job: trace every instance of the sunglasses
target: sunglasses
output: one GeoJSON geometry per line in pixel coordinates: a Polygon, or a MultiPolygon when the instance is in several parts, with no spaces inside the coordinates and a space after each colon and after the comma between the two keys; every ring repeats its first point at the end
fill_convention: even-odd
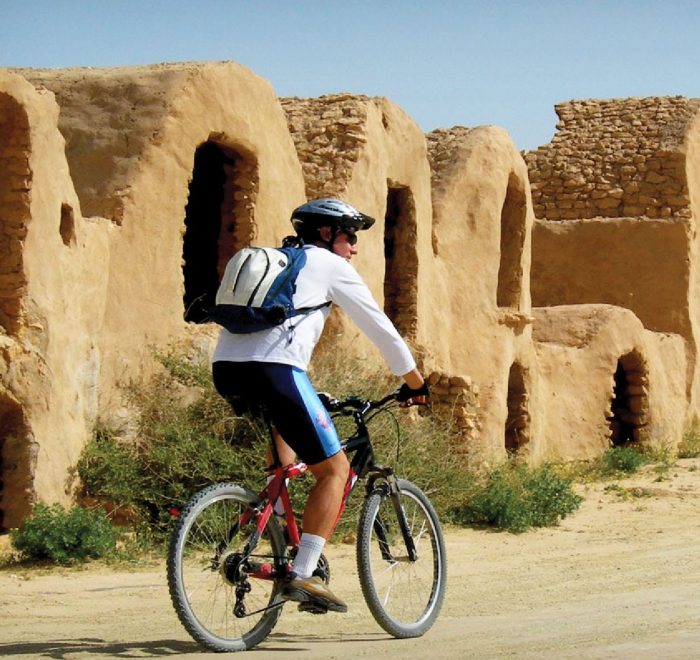
{"type": "Polygon", "coordinates": [[[356,234],[356,233],[349,231],[344,231],[340,233],[342,233],[347,237],[347,241],[350,246],[353,246],[357,244],[358,238],[356,234]]]}

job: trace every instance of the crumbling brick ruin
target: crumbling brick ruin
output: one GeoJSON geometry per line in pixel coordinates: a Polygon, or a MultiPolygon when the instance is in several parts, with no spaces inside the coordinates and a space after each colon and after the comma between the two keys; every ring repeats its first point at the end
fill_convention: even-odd
{"type": "Polygon", "coordinates": [[[347,186],[362,149],[367,140],[364,128],[367,120],[367,103],[370,98],[348,95],[330,95],[314,99],[286,98],[279,99],[287,117],[288,124],[303,170],[307,199],[313,199],[341,195],[347,186]]]}
{"type": "MultiPolygon", "coordinates": [[[[493,462],[514,455],[531,461],[593,457],[611,445],[655,441],[678,443],[685,424],[697,415],[699,393],[696,220],[700,174],[698,101],[680,98],[574,101],[556,107],[561,121],[552,143],[521,156],[504,129],[489,127],[439,129],[427,135],[389,99],[339,94],[312,99],[278,98],[268,83],[235,63],[182,63],[129,69],[0,70],[0,531],[17,525],[38,501],[69,501],[76,461],[97,420],[108,422],[125,416],[120,383],[149,373],[153,348],[179,344],[207,359],[217,334],[204,315],[229,255],[245,244],[273,245],[290,232],[289,211],[308,198],[339,195],[378,219],[353,261],[386,311],[413,346],[433,388],[436,411],[451,415],[460,452],[493,462]]],[[[342,314],[335,310],[323,340],[326,346],[380,364],[378,352],[342,314]]]]}
{"type": "Polygon", "coordinates": [[[679,97],[657,97],[599,101],[573,101],[557,105],[555,109],[560,121],[557,125],[558,132],[551,143],[526,154],[535,215],[538,219],[558,220],[606,217],[686,218],[691,215],[685,156],[682,146],[700,108],[700,101],[679,97]]]}

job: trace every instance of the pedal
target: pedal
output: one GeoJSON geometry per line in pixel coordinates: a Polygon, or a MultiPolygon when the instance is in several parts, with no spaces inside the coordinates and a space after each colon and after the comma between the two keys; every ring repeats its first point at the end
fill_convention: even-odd
{"type": "Polygon", "coordinates": [[[300,602],[297,609],[301,612],[305,612],[313,614],[325,614],[328,612],[328,608],[318,603],[308,601],[306,602],[300,602]]]}

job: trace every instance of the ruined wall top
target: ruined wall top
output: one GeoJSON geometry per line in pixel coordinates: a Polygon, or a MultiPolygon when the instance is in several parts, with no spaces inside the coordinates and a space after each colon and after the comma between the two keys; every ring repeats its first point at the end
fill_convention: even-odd
{"type": "Polygon", "coordinates": [[[306,187],[306,194],[309,199],[331,196],[341,196],[351,177],[354,165],[358,160],[362,148],[367,141],[365,130],[367,118],[367,107],[371,97],[346,94],[337,94],[311,98],[281,98],[280,102],[286,114],[289,128],[302,165],[306,187]]]}
{"type": "Polygon", "coordinates": [[[554,106],[559,118],[558,130],[551,143],[525,154],[532,186],[532,197],[536,217],[549,220],[577,219],[599,217],[642,217],[657,218],[688,217],[690,202],[685,166],[684,142],[700,108],[700,100],[677,96],[602,100],[571,101],[554,106]]]}
{"type": "Polygon", "coordinates": [[[431,179],[433,189],[437,189],[441,183],[445,180],[456,166],[456,155],[466,136],[473,130],[462,126],[456,126],[451,128],[440,128],[426,134],[428,157],[431,169],[431,179]]]}

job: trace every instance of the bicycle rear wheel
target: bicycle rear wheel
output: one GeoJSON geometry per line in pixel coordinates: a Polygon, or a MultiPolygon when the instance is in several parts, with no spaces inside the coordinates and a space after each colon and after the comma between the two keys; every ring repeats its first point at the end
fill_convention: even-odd
{"type": "Polygon", "coordinates": [[[252,552],[246,557],[244,550],[256,527],[257,516],[253,515],[247,524],[240,526],[241,515],[260,502],[256,494],[232,483],[223,483],[209,487],[196,494],[182,513],[171,538],[167,563],[169,589],[173,604],[181,623],[194,639],[213,651],[237,651],[250,649],[262,641],[273,629],[281,613],[283,601],[279,598],[287,557],[283,534],[277,519],[271,518],[252,552]]]}
{"type": "Polygon", "coordinates": [[[374,618],[385,631],[397,638],[420,637],[433,625],[441,609],[446,587],[446,554],[443,536],[436,512],[423,492],[411,482],[398,480],[400,504],[417,553],[416,559],[411,561],[399,524],[399,518],[387,485],[383,485],[373,491],[364,503],[359,525],[357,547],[357,563],[363,595],[374,618]]]}

